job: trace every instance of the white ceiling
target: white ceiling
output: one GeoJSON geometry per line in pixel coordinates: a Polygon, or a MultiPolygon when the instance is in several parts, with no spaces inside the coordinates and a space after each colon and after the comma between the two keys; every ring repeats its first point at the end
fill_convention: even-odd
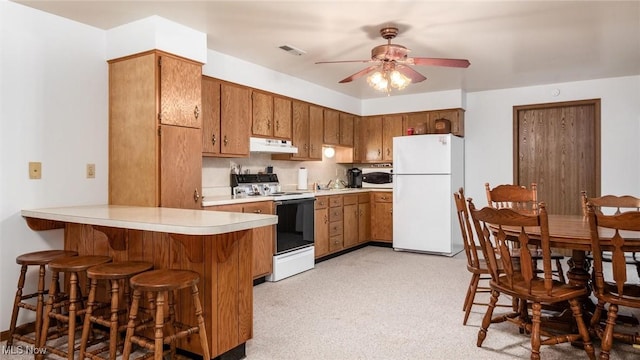
{"type": "Polygon", "coordinates": [[[345,85],[337,82],[367,66],[363,63],[315,64],[318,60],[368,60],[373,47],[387,42],[378,35],[381,27],[390,23],[400,28],[400,34],[391,42],[403,45],[412,50],[410,56],[425,57],[464,58],[472,63],[467,69],[420,66],[413,67],[428,78],[425,82],[410,85],[401,92],[407,94],[459,89],[469,92],[640,74],[640,1],[374,1],[310,1],[306,0],[266,1],[30,1],[14,0],[19,3],[103,29],[107,29],[153,15],[157,15],[206,33],[208,37],[208,48],[362,99],[387,96],[370,88],[363,77],[345,85]],[[303,50],[307,53],[297,57],[278,48],[282,45],[289,45],[303,50]]]}

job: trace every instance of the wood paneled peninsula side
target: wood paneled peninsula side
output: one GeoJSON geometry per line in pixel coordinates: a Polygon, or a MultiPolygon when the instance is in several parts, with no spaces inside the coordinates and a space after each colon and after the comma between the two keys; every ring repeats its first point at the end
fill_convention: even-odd
{"type": "MultiPolygon", "coordinates": [[[[29,227],[36,231],[55,229],[64,229],[64,249],[77,251],[80,255],[107,255],[113,257],[113,261],[138,260],[153,262],[155,268],[186,269],[196,271],[200,276],[199,288],[203,306],[211,356],[215,358],[223,355],[225,359],[239,359],[245,357],[245,344],[252,336],[253,306],[252,249],[252,229],[277,224],[277,216],[269,215],[167,208],[104,205],[25,210],[21,212],[29,227]]],[[[192,322],[189,311],[194,311],[188,296],[178,301],[178,317],[183,321],[192,322]]],[[[179,348],[197,354],[202,354],[198,340],[179,342],[179,348]]]]}

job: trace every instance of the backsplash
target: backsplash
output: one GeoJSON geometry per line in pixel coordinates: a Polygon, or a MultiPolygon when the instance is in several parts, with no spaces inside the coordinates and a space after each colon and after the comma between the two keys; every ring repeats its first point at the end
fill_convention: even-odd
{"type": "Polygon", "coordinates": [[[283,190],[294,190],[297,186],[298,168],[306,167],[308,174],[308,189],[312,189],[312,183],[317,182],[325,185],[331,180],[338,178],[346,181],[346,170],[352,166],[341,164],[337,164],[335,158],[329,158],[323,157],[323,161],[296,161],[272,160],[270,154],[258,153],[252,153],[249,158],[225,158],[203,157],[202,185],[203,189],[203,195],[208,196],[230,194],[230,174],[233,163],[239,165],[243,172],[248,169],[250,173],[266,172],[266,166],[273,166],[273,172],[277,175],[283,190]]]}

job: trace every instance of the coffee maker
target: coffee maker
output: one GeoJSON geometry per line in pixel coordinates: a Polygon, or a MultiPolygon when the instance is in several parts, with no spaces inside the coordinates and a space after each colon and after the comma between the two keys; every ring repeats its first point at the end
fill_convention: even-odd
{"type": "Polygon", "coordinates": [[[348,186],[350,188],[362,188],[362,179],[363,177],[362,170],[358,168],[352,168],[347,170],[347,174],[348,186]]]}

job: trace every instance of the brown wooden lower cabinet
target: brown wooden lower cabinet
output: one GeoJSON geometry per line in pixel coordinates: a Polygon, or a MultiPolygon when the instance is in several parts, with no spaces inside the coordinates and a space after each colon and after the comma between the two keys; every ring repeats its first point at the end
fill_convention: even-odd
{"type": "Polygon", "coordinates": [[[329,219],[328,196],[316,197],[315,208],[314,234],[315,258],[321,257],[329,253],[329,219]]]}
{"type": "MultiPolygon", "coordinates": [[[[371,240],[373,232],[372,195],[368,192],[351,194],[316,196],[315,211],[315,257],[317,258],[362,244],[371,240]]],[[[390,217],[383,219],[387,225],[391,223],[390,217]]],[[[390,198],[391,192],[380,192],[390,198]]],[[[389,233],[387,242],[391,242],[391,233],[389,233]]]]}
{"type": "MultiPolygon", "coordinates": [[[[273,269],[273,256],[275,252],[275,240],[274,235],[275,231],[274,226],[260,227],[253,230],[253,242],[252,246],[253,250],[252,261],[252,274],[254,279],[265,276],[272,273],[273,269]]],[[[264,201],[260,202],[255,202],[239,204],[233,204],[213,206],[204,208],[207,210],[249,213],[268,214],[274,214],[274,206],[272,201],[264,201]]]]}
{"type": "Polygon", "coordinates": [[[363,193],[358,195],[358,239],[357,243],[360,244],[369,241],[371,238],[371,216],[370,193],[363,193]]]}
{"type": "Polygon", "coordinates": [[[329,196],[329,252],[335,252],[343,249],[344,245],[344,234],[343,229],[344,229],[343,206],[343,197],[339,194],[338,196],[329,196]]]}
{"type": "Polygon", "coordinates": [[[391,192],[373,192],[371,196],[372,200],[371,209],[371,240],[375,241],[392,242],[393,230],[393,216],[392,211],[393,203],[393,197],[391,192]]]}

